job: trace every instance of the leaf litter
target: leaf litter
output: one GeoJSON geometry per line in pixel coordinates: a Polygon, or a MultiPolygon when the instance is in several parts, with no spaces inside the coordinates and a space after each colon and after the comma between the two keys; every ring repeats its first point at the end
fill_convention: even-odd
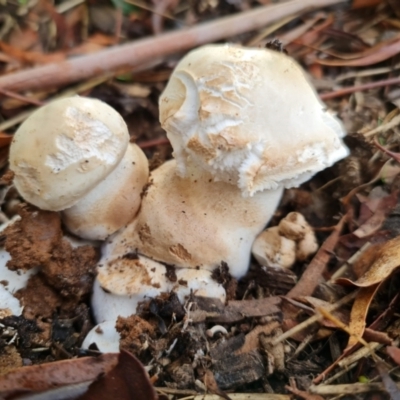
{"type": "Polygon", "coordinates": [[[93,324],[88,306],[98,248],[90,247],[78,254],[63,238],[63,229],[56,215],[45,215],[24,205],[8,179],[1,180],[2,221],[22,218],[14,228],[2,231],[0,238],[12,255],[10,268],[43,266],[19,296],[25,306],[21,316],[0,319],[0,395],[53,392],[53,398],[82,395],[82,399],[137,398],[198,398],[237,398],[290,399],[291,393],[307,400],[351,394],[353,399],[398,397],[399,327],[398,310],[400,213],[399,209],[400,167],[398,64],[399,58],[400,10],[396,1],[357,0],[352,3],[331,0],[332,6],[309,11],[296,0],[286,2],[284,13],[277,15],[269,1],[166,1],[122,3],[116,2],[42,2],[5,2],[0,40],[0,97],[1,103],[0,166],[6,174],[9,143],[16,128],[35,108],[61,94],[81,94],[99,98],[116,108],[127,122],[132,140],[140,144],[155,167],[171,157],[171,148],[158,122],[158,100],[172,69],[182,56],[174,46],[157,54],[157,38],[173,30],[200,29],[202,23],[212,20],[213,39],[262,46],[276,38],[281,39],[287,51],[305,67],[328,107],[341,118],[349,135],[344,139],[351,150],[350,157],[318,175],[299,188],[287,190],[270,226],[275,225],[291,211],[301,212],[317,234],[320,249],[312,259],[296,263],[290,272],[252,263],[248,275],[238,282],[221,273],[230,289],[227,305],[192,297],[183,307],[171,293],[141,306],[137,317],[119,320],[122,353],[100,355],[96,348],[83,352],[79,346],[93,324]],[[154,40],[154,54],[133,68],[123,55],[119,65],[105,66],[106,73],[95,72],[95,57],[109,47],[135,43],[146,37],[154,40]],[[224,32],[219,23],[221,17],[240,16],[260,4],[270,13],[258,28],[224,32]],[[84,57],[91,73],[85,76],[75,77],[73,57],[84,57]],[[71,69],[56,71],[61,80],[42,69],[50,62],[62,69],[64,59],[71,69]],[[341,355],[335,357],[327,343],[335,334],[341,355]],[[374,348],[377,359],[372,356],[362,339],[374,348]],[[41,234],[41,218],[45,221],[47,236],[41,234]],[[45,83],[35,87],[42,70],[45,83]]]}

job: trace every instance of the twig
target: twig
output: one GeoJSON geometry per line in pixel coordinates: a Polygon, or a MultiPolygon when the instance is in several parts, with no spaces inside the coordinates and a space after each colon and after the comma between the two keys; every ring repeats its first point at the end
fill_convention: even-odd
{"type": "MultiPolygon", "coordinates": [[[[109,79],[110,79],[110,75],[105,75],[107,76],[98,77],[92,80],[83,82],[79,84],[74,87],[69,88],[59,93],[53,97],[47,100],[45,104],[50,101],[61,98],[69,97],[88,90],[94,87],[99,85],[109,79]]],[[[22,122],[30,116],[37,108],[35,107],[21,113],[0,123],[0,133],[22,122]]]]}
{"type": "Polygon", "coordinates": [[[366,84],[343,88],[332,92],[324,93],[319,94],[319,96],[322,100],[333,99],[331,98],[341,97],[345,95],[367,90],[375,88],[385,87],[386,86],[398,84],[400,83],[400,77],[391,78],[374,82],[366,83],[366,84]]]}
{"type": "Polygon", "coordinates": [[[341,219],[329,237],[325,241],[304,272],[296,286],[290,290],[287,296],[293,298],[300,296],[311,296],[318,285],[322,274],[330,258],[334,248],[336,245],[346,220],[346,215],[341,218],[341,219]]]}
{"type": "MultiPolygon", "coordinates": [[[[156,387],[155,389],[158,393],[165,394],[193,396],[192,398],[195,400],[219,400],[222,398],[220,396],[211,394],[200,394],[193,390],[182,390],[164,387],[156,387]]],[[[234,400],[246,400],[250,399],[255,400],[290,400],[292,396],[286,395],[277,394],[261,393],[230,393],[229,396],[234,400]]]]}
{"type": "MultiPolygon", "coordinates": [[[[322,395],[347,394],[351,394],[353,395],[359,393],[366,393],[372,391],[384,391],[386,390],[382,383],[356,383],[352,384],[327,385],[311,386],[308,390],[312,393],[322,395]]],[[[400,388],[400,384],[397,384],[397,387],[400,388]]]]}
{"type": "MultiPolygon", "coordinates": [[[[285,332],[270,343],[275,346],[285,340],[323,318],[321,314],[316,314],[305,321],[295,326],[291,329],[285,332]]],[[[337,302],[331,305],[326,307],[326,311],[334,311],[355,298],[359,290],[356,290],[341,299],[337,302]]]]}
{"type": "Polygon", "coordinates": [[[41,106],[45,103],[41,101],[36,99],[21,95],[12,91],[4,89],[0,89],[0,94],[2,94],[8,97],[13,98],[20,101],[37,106],[41,106]]]}
{"type": "Polygon", "coordinates": [[[139,147],[143,149],[145,148],[149,148],[162,145],[166,145],[170,143],[167,137],[161,137],[161,138],[153,139],[152,140],[144,141],[136,143],[139,147]]]}
{"type": "Polygon", "coordinates": [[[57,87],[93,77],[99,74],[117,71],[123,69],[133,69],[150,61],[156,57],[166,56],[173,53],[184,51],[197,46],[250,31],[259,29],[270,23],[296,13],[302,13],[345,2],[345,0],[298,0],[293,0],[282,3],[264,6],[213,21],[200,24],[190,28],[186,28],[152,37],[146,38],[122,45],[113,47],[91,54],[10,74],[0,77],[0,88],[18,92],[23,90],[44,89],[51,87],[57,87]]]}

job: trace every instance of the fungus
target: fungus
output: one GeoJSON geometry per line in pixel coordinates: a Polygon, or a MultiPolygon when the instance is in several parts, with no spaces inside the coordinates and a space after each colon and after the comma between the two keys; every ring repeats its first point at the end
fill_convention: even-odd
{"type": "Polygon", "coordinates": [[[252,254],[261,265],[273,267],[290,268],[296,261],[304,261],[310,256],[316,252],[318,248],[318,244],[314,232],[305,219],[299,212],[291,212],[284,218],[280,222],[278,226],[269,228],[260,233],[255,240],[252,247],[252,254]]]}
{"type": "MultiPolygon", "coordinates": [[[[345,133],[339,121],[327,111],[299,65],[288,56],[268,49],[248,49],[236,46],[214,45],[202,47],[189,53],[176,67],[160,99],[160,120],[172,145],[174,159],[151,172],[150,183],[143,198],[139,212],[129,225],[109,238],[105,244],[92,304],[105,304],[104,296],[119,302],[129,301],[131,314],[138,299],[173,289],[167,278],[163,264],[175,265],[177,274],[181,271],[208,272],[207,285],[216,288],[215,297],[223,298],[220,285],[211,282],[211,271],[226,262],[233,277],[240,278],[247,272],[253,243],[275,211],[284,188],[297,186],[319,171],[348,155],[348,150],[340,139],[345,133]],[[151,288],[142,282],[144,274],[150,275],[151,288]],[[138,253],[141,266],[137,275],[138,260],[127,256],[138,253]],[[157,261],[158,267],[147,266],[151,260],[157,261]]],[[[113,307],[118,314],[122,309],[116,302],[113,307]]],[[[100,323],[110,315],[95,318],[100,323]]]]}
{"type": "Polygon", "coordinates": [[[296,186],[348,154],[348,150],[340,139],[345,134],[339,121],[325,109],[300,66],[292,59],[284,54],[269,49],[248,49],[236,46],[213,45],[202,47],[189,53],[176,67],[160,99],[160,120],[173,147],[175,160],[167,162],[151,174],[151,185],[147,191],[138,214],[129,226],[114,237],[110,246],[119,254],[137,251],[146,257],[180,267],[213,269],[225,261],[233,277],[240,278],[247,272],[252,244],[274,213],[284,188],[296,186]]]}
{"type": "Polygon", "coordinates": [[[15,174],[14,183],[21,196],[28,202],[44,210],[61,211],[64,223],[71,232],[83,238],[92,239],[103,239],[118,230],[134,217],[140,207],[140,194],[148,178],[148,162],[140,148],[133,144],[129,144],[129,134],[124,120],[113,108],[98,100],[76,96],[54,101],[34,112],[19,128],[15,134],[10,149],[10,168],[15,174]]]}
{"type": "Polygon", "coordinates": [[[116,321],[118,316],[127,317],[136,313],[136,309],[139,303],[157,296],[162,293],[175,291],[180,301],[184,302],[186,296],[192,293],[197,296],[216,297],[225,302],[225,291],[223,287],[211,278],[211,271],[186,268],[177,268],[173,280],[168,275],[166,266],[142,256],[135,258],[128,257],[112,259],[107,264],[107,255],[102,258],[94,285],[91,304],[96,323],[102,323],[106,321],[116,321]]]}

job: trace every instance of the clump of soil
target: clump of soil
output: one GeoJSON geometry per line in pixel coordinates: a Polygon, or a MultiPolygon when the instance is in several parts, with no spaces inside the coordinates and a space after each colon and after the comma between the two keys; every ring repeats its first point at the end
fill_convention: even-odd
{"type": "Polygon", "coordinates": [[[134,353],[140,353],[140,350],[144,347],[144,343],[150,339],[155,337],[156,329],[154,325],[140,317],[136,315],[132,315],[127,318],[119,317],[116,324],[116,328],[119,333],[121,337],[120,344],[120,348],[134,353]]]}
{"type": "Polygon", "coordinates": [[[21,219],[16,221],[7,227],[4,232],[5,240],[5,249],[11,254],[11,260],[7,263],[7,267],[11,270],[16,270],[21,269],[28,270],[32,268],[44,265],[49,262],[53,251],[62,239],[61,220],[58,214],[53,212],[38,210],[31,206],[24,205],[19,208],[18,213],[21,219]]]}
{"type": "Polygon", "coordinates": [[[99,249],[91,245],[77,245],[63,233],[61,219],[59,213],[39,210],[32,206],[24,205],[17,210],[20,218],[8,226],[1,235],[5,249],[12,255],[6,266],[12,270],[26,270],[38,267],[38,272],[30,277],[26,287],[15,293],[23,308],[23,315],[16,321],[4,317],[0,322],[8,329],[14,329],[17,333],[17,351],[33,361],[51,358],[54,359],[70,357],[70,351],[76,353],[85,335],[92,325],[90,319],[87,304],[95,276],[95,269],[99,259],[99,249]],[[41,352],[34,352],[37,347],[41,348],[41,352]],[[30,325],[33,329],[21,329],[30,325]],[[32,355],[28,353],[32,350],[32,355]]]}

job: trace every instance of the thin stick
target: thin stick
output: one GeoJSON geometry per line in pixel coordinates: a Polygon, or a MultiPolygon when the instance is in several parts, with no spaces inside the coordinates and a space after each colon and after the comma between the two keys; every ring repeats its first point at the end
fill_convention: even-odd
{"type": "MultiPolygon", "coordinates": [[[[382,383],[355,383],[353,384],[349,384],[327,385],[311,386],[309,389],[310,392],[314,394],[324,395],[345,394],[350,394],[354,395],[360,393],[366,393],[372,391],[385,391],[386,389],[382,383]]],[[[400,388],[400,384],[397,384],[397,387],[400,388]]]]}
{"type": "Polygon", "coordinates": [[[51,87],[57,87],[93,77],[99,74],[113,72],[123,69],[132,69],[157,57],[166,56],[173,53],[185,51],[193,47],[261,28],[268,24],[293,14],[302,13],[345,2],[344,0],[292,0],[287,2],[260,7],[231,16],[224,17],[217,20],[200,24],[190,28],[186,28],[152,37],[142,39],[122,45],[113,47],[91,54],[10,74],[0,77],[0,88],[18,92],[24,90],[45,89],[51,87]]]}
{"type": "Polygon", "coordinates": [[[325,100],[344,96],[345,95],[367,90],[375,88],[378,88],[391,85],[400,84],[400,77],[395,77],[397,78],[392,78],[384,80],[373,82],[367,83],[362,85],[347,87],[331,92],[319,94],[319,97],[323,100],[325,100]]]}
{"type": "MultiPolygon", "coordinates": [[[[317,314],[297,325],[291,329],[285,332],[281,335],[272,341],[271,344],[274,346],[289,338],[293,335],[297,333],[323,318],[322,314],[317,314]]],[[[355,290],[335,303],[325,308],[328,311],[333,311],[337,309],[346,304],[355,298],[359,290],[355,290]]]]}

